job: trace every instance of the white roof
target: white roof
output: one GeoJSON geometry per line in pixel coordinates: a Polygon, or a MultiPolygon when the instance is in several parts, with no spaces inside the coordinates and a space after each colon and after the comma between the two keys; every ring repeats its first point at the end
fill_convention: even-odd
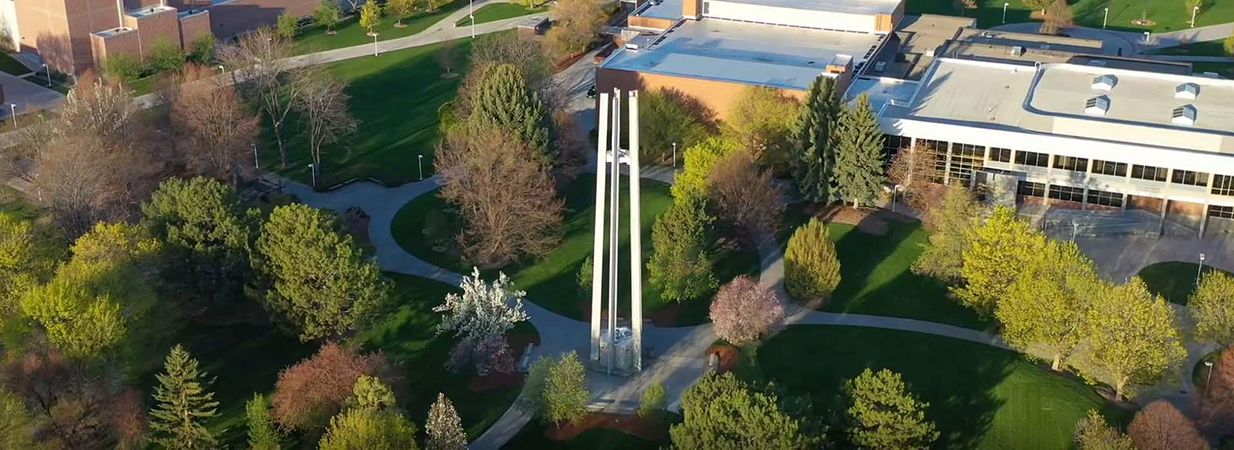
{"type": "Polygon", "coordinates": [[[843,64],[851,60],[854,68],[865,60],[886,36],[772,26],[714,19],[705,19],[697,21],[688,21],[661,34],[656,43],[636,51],[620,49],[608,58],[601,67],[612,69],[805,90],[814,79],[825,71],[828,64],[843,64]]]}
{"type": "Polygon", "coordinates": [[[891,14],[901,2],[901,0],[724,0],[726,2],[804,10],[864,15],[891,14]]]}

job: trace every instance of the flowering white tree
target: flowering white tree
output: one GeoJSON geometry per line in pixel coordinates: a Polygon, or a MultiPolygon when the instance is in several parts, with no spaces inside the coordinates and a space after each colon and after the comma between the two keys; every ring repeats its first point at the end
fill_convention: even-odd
{"type": "Polygon", "coordinates": [[[431,405],[425,425],[426,431],[428,436],[426,444],[428,450],[466,450],[467,446],[466,434],[461,425],[461,420],[449,399],[439,392],[439,398],[431,405]]]}
{"type": "Polygon", "coordinates": [[[710,307],[710,317],[714,322],[716,335],[732,344],[738,345],[758,339],[767,333],[778,329],[782,326],[785,314],[781,301],[771,289],[746,275],[742,275],[721,287],[710,307]]]}
{"type": "Polygon", "coordinates": [[[448,294],[444,303],[434,308],[435,312],[443,313],[443,318],[438,327],[437,334],[453,331],[460,340],[452,350],[446,367],[457,372],[469,363],[473,364],[478,375],[485,375],[491,370],[505,373],[513,370],[513,361],[504,337],[505,332],[513,328],[515,324],[528,318],[521,304],[526,292],[512,289],[511,282],[504,273],[500,273],[498,279],[491,284],[481,280],[478,268],[473,268],[472,276],[464,277],[460,285],[463,294],[448,294]]]}

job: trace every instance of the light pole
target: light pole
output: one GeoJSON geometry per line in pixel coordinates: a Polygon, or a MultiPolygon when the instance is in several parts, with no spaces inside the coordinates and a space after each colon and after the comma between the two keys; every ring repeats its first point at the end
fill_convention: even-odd
{"type": "Polygon", "coordinates": [[[419,179],[422,180],[424,179],[422,165],[423,158],[423,154],[419,154],[418,157],[419,179]]]}
{"type": "Polygon", "coordinates": [[[15,107],[16,107],[15,103],[10,103],[12,122],[15,129],[17,126],[15,107]]]}
{"type": "Polygon", "coordinates": [[[1002,17],[1002,23],[1005,24],[1006,22],[1006,12],[1009,5],[1009,3],[1005,2],[1003,6],[1002,17]]]}
{"type": "Polygon", "coordinates": [[[216,67],[220,70],[220,74],[226,73],[225,72],[225,67],[222,65],[217,65],[216,67]]]}
{"type": "Polygon", "coordinates": [[[1151,32],[1145,30],[1144,35],[1144,42],[1145,44],[1149,44],[1151,39],[1151,32]]]}
{"type": "Polygon", "coordinates": [[[676,167],[676,162],[677,144],[678,143],[674,142],[672,144],[673,149],[672,158],[672,164],[674,171],[676,167]]]}
{"type": "Polygon", "coordinates": [[[43,63],[42,66],[45,72],[47,79],[47,85],[48,87],[52,87],[52,83],[50,75],[50,70],[47,64],[43,63]]]}
{"type": "Polygon", "coordinates": [[[1196,16],[1197,12],[1198,12],[1199,6],[1195,6],[1194,8],[1193,6],[1191,21],[1190,25],[1193,29],[1195,25],[1196,16]]]}
{"type": "Polygon", "coordinates": [[[1211,361],[1204,361],[1204,364],[1208,370],[1208,372],[1204,389],[1203,394],[1206,398],[1208,387],[1211,381],[1211,377],[1213,369],[1212,370],[1214,363],[1211,361]]]}
{"type": "Polygon", "coordinates": [[[308,164],[308,168],[310,169],[312,180],[312,186],[316,188],[316,169],[314,164],[308,164]]]}
{"type": "Polygon", "coordinates": [[[893,187],[892,211],[894,213],[896,210],[896,198],[898,191],[901,187],[901,185],[897,184],[896,183],[893,187]]]}
{"type": "Polygon", "coordinates": [[[1105,9],[1104,7],[1103,25],[1102,29],[1105,29],[1108,21],[1108,13],[1109,9],[1107,6],[1105,9]]]}
{"type": "Polygon", "coordinates": [[[1199,266],[1197,270],[1196,283],[1197,287],[1199,285],[1202,274],[1203,264],[1205,260],[1205,253],[1199,253],[1199,266]]]}
{"type": "Polygon", "coordinates": [[[378,56],[378,52],[377,43],[378,35],[375,31],[373,35],[374,47],[374,57],[378,56]]]}
{"type": "Polygon", "coordinates": [[[469,13],[471,32],[471,38],[474,39],[475,37],[475,29],[474,6],[474,0],[469,0],[469,13]]]}
{"type": "Polygon", "coordinates": [[[255,170],[259,170],[260,169],[257,149],[255,142],[251,144],[254,157],[254,160],[255,170]]]}

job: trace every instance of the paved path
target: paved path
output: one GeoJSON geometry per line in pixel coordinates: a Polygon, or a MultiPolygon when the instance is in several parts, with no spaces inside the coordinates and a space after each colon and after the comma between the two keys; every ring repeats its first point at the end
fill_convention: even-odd
{"type": "MultiPolygon", "coordinates": [[[[1156,49],[1178,46],[1185,43],[1223,39],[1234,34],[1234,22],[1182,30],[1151,34],[1147,36],[1142,32],[1137,32],[1085,27],[1066,27],[1063,32],[1073,37],[1102,40],[1105,44],[1103,49],[1106,54],[1128,56],[1137,55],[1156,49]]],[[[1037,33],[1040,27],[1040,22],[1024,22],[994,26],[992,29],[1006,31],[1028,33],[1037,33]]]]}
{"type": "Polygon", "coordinates": [[[1152,48],[1159,48],[1172,47],[1187,43],[1191,43],[1224,39],[1229,36],[1234,35],[1234,22],[1225,23],[1154,34],[1152,35],[1150,44],[1152,48]]]}

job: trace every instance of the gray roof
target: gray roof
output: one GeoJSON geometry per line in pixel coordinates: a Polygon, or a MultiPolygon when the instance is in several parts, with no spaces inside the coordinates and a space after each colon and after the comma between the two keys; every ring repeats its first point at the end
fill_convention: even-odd
{"type": "Polygon", "coordinates": [[[655,44],[635,50],[619,49],[600,66],[612,69],[805,90],[814,79],[825,71],[827,64],[843,64],[851,59],[854,68],[866,60],[886,35],[860,34],[764,25],[714,19],[705,19],[697,21],[687,21],[663,33],[655,44]]]}
{"type": "Polygon", "coordinates": [[[682,0],[662,0],[658,3],[653,0],[649,0],[645,2],[643,7],[633,13],[632,15],[653,18],[676,20],[683,17],[683,4],[682,0]]]}

